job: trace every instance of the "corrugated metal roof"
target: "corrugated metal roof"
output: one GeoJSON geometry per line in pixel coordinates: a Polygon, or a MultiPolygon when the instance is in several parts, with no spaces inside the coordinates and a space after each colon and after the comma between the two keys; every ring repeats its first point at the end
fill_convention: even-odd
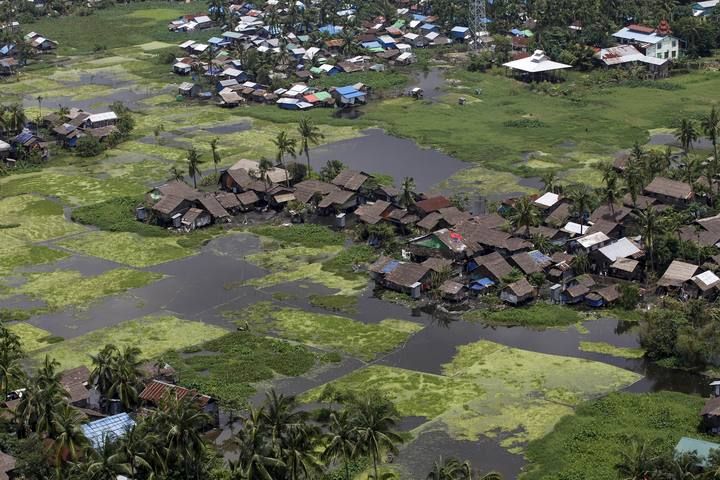
{"type": "Polygon", "coordinates": [[[112,416],[86,424],[81,427],[85,436],[87,437],[93,447],[96,449],[102,448],[106,440],[114,441],[124,436],[130,428],[132,428],[135,424],[134,420],[126,413],[122,413],[117,415],[112,416]]]}

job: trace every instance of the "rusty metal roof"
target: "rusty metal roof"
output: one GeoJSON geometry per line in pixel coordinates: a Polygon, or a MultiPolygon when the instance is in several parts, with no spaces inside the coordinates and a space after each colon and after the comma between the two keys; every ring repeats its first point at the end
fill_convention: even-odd
{"type": "Polygon", "coordinates": [[[213,399],[209,396],[200,394],[196,391],[179,386],[157,380],[152,380],[140,394],[139,398],[145,401],[158,404],[165,395],[170,392],[174,392],[178,399],[182,399],[189,396],[197,401],[200,406],[204,407],[213,399]]]}

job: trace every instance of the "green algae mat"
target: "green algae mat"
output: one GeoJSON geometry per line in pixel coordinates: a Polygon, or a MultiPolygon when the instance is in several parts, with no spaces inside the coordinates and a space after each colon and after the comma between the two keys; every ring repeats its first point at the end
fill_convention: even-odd
{"type": "Polygon", "coordinates": [[[43,329],[27,323],[15,323],[8,326],[9,330],[17,335],[20,339],[24,350],[29,353],[49,346],[62,340],[62,338],[54,337],[47,331],[43,329]]]}
{"type": "Polygon", "coordinates": [[[91,365],[90,355],[96,353],[107,344],[111,343],[119,347],[132,346],[138,347],[142,353],[142,358],[149,359],[157,357],[171,350],[189,347],[224,336],[229,332],[222,328],[200,322],[184,320],[173,316],[165,315],[161,316],[149,316],[124,322],[114,326],[100,329],[92,332],[34,352],[31,358],[39,362],[47,355],[59,361],[62,369],[73,368],[82,365],[91,365]]]}
{"type": "MultiPolygon", "coordinates": [[[[602,363],[582,359],[544,354],[508,347],[487,341],[482,341],[459,347],[456,355],[450,363],[443,365],[442,376],[379,365],[373,365],[352,373],[334,382],[336,388],[357,391],[376,388],[391,398],[402,416],[424,416],[429,420],[415,430],[416,435],[425,431],[444,430],[458,440],[475,440],[482,435],[499,439],[501,445],[513,452],[521,452],[526,442],[540,438],[549,433],[561,418],[573,413],[575,407],[583,401],[626,387],[642,378],[638,374],[602,363]]],[[[307,401],[317,400],[322,390],[320,386],[302,397],[307,401]]]]}

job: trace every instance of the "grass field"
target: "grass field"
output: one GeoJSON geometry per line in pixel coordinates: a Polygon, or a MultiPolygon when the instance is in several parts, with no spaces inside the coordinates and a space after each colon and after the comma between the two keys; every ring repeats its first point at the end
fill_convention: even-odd
{"type": "MultiPolygon", "coordinates": [[[[577,478],[588,480],[602,480],[619,478],[613,466],[620,461],[622,451],[628,447],[629,438],[636,437],[641,441],[660,442],[652,452],[669,454],[681,436],[702,437],[697,431],[699,420],[698,413],[705,401],[702,397],[669,392],[660,392],[645,394],[615,393],[598,400],[594,400],[581,405],[573,416],[566,417],[557,424],[553,432],[544,438],[530,442],[526,455],[529,463],[526,473],[521,476],[521,480],[561,480],[577,478]]],[[[707,440],[715,441],[714,437],[707,440]]]]}
{"type": "MultiPolygon", "coordinates": [[[[437,429],[447,430],[454,438],[472,440],[484,435],[497,438],[503,446],[518,453],[526,441],[540,438],[549,432],[562,417],[573,412],[573,408],[586,399],[610,392],[633,383],[641,376],[606,364],[579,359],[543,354],[507,347],[486,341],[460,346],[456,355],[451,362],[443,366],[443,375],[435,375],[384,366],[371,366],[355,372],[334,382],[337,388],[361,391],[371,386],[389,395],[402,415],[426,416],[429,421],[417,428],[416,432],[437,429]]],[[[320,387],[306,395],[305,400],[316,399],[321,391],[320,387]]]]}
{"type": "Polygon", "coordinates": [[[63,370],[82,365],[90,365],[91,361],[89,355],[96,353],[106,345],[111,343],[119,347],[134,346],[141,350],[143,358],[150,359],[160,356],[173,349],[180,349],[215,339],[227,334],[227,330],[199,322],[188,321],[171,316],[149,316],[135,320],[127,321],[112,327],[106,327],[35,352],[31,357],[36,360],[41,360],[46,354],[59,361],[63,370]]]}

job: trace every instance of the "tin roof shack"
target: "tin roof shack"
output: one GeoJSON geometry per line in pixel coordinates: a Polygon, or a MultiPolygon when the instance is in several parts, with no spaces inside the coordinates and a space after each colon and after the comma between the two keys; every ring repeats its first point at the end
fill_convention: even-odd
{"type": "Polygon", "coordinates": [[[526,275],[530,275],[536,273],[541,273],[553,263],[551,258],[545,255],[538,250],[535,250],[530,252],[520,252],[515,254],[510,257],[511,261],[526,275]]]}
{"type": "Polygon", "coordinates": [[[681,456],[691,454],[697,455],[698,465],[699,467],[704,468],[708,466],[711,453],[716,450],[720,449],[720,444],[702,440],[686,437],[682,437],[674,449],[674,456],[681,456]]]}
{"type": "Polygon", "coordinates": [[[16,467],[16,459],[13,457],[3,452],[0,452],[0,480],[8,480],[12,477],[14,468],[16,467]]]}
{"type": "Polygon", "coordinates": [[[471,279],[490,278],[496,283],[500,283],[504,281],[503,279],[512,273],[513,267],[497,252],[493,252],[482,256],[477,256],[468,262],[466,269],[470,275],[471,279]]]}
{"type": "Polygon", "coordinates": [[[535,50],[531,56],[502,64],[515,73],[517,72],[519,77],[527,81],[539,81],[552,80],[556,79],[556,73],[561,70],[571,68],[571,65],[561,63],[552,61],[542,50],[535,50]]]}
{"type": "Polygon", "coordinates": [[[70,396],[68,400],[71,405],[81,408],[86,408],[91,392],[87,389],[90,375],[89,368],[83,366],[68,370],[62,372],[60,382],[70,396]]]}
{"type": "Polygon", "coordinates": [[[509,304],[516,306],[530,302],[535,298],[536,292],[534,287],[528,282],[526,278],[521,279],[508,285],[502,289],[500,296],[501,300],[509,304]]]}
{"type": "Polygon", "coordinates": [[[367,103],[367,93],[356,89],[354,86],[345,86],[343,87],[335,87],[329,90],[335,100],[337,105],[341,107],[347,107],[367,103]]]}
{"type": "Polygon", "coordinates": [[[627,280],[639,280],[642,275],[642,269],[640,266],[640,262],[631,258],[618,258],[616,261],[609,265],[608,270],[608,275],[617,278],[627,280]]]}
{"type": "Polygon", "coordinates": [[[588,275],[581,275],[571,280],[567,289],[563,292],[562,297],[563,303],[574,304],[582,302],[587,294],[590,293],[591,289],[595,284],[594,280],[588,275]]]}
{"type": "Polygon", "coordinates": [[[692,187],[687,183],[662,177],[655,177],[652,182],[645,187],[644,194],[655,199],[661,203],[682,207],[686,206],[693,201],[694,195],[692,187]]]}
{"type": "Polygon", "coordinates": [[[389,202],[382,200],[378,200],[374,202],[369,202],[358,207],[355,211],[356,218],[361,222],[370,225],[374,225],[383,220],[383,215],[387,213],[390,209],[394,208],[389,202]]]}
{"type": "Polygon", "coordinates": [[[703,298],[710,301],[714,300],[717,296],[720,283],[720,278],[713,272],[708,270],[692,277],[686,286],[686,290],[691,297],[696,297],[703,298]]]}
{"type": "Polygon", "coordinates": [[[206,428],[216,428],[219,424],[219,409],[218,402],[213,398],[207,395],[201,394],[194,390],[189,389],[159,380],[152,380],[139,395],[139,399],[143,401],[147,406],[153,407],[157,407],[164,396],[170,394],[174,394],[179,399],[187,398],[191,400],[205,413],[209,415],[211,419],[206,428]]]}
{"type": "Polygon", "coordinates": [[[455,302],[459,302],[464,300],[467,296],[467,287],[464,285],[453,280],[447,280],[442,284],[440,285],[439,290],[442,298],[447,301],[455,302]]]}
{"type": "Polygon", "coordinates": [[[589,234],[576,239],[573,242],[573,248],[577,253],[577,251],[589,254],[611,243],[612,241],[607,235],[602,232],[598,232],[589,234]]]}
{"type": "MultiPolygon", "coordinates": [[[[430,279],[431,273],[431,269],[420,264],[398,262],[384,277],[384,285],[386,288],[410,295],[414,299],[420,298],[423,290],[430,279]]],[[[390,268],[389,264],[386,269],[390,268]]]]}
{"type": "Polygon", "coordinates": [[[343,189],[355,192],[359,191],[368,179],[372,177],[370,174],[360,171],[344,169],[331,181],[332,184],[343,189]]]}
{"type": "Polygon", "coordinates": [[[600,308],[612,304],[619,298],[620,294],[617,285],[612,285],[594,290],[585,296],[585,304],[593,308],[600,308]]]}
{"type": "Polygon", "coordinates": [[[240,201],[236,195],[230,192],[219,192],[215,193],[215,197],[219,204],[231,215],[235,215],[241,210],[242,206],[240,201]]]}
{"type": "Polygon", "coordinates": [[[442,209],[448,208],[452,206],[452,204],[449,199],[443,196],[436,196],[428,198],[415,202],[414,208],[419,215],[424,216],[442,209]]]}
{"type": "Polygon", "coordinates": [[[351,191],[337,190],[322,198],[322,199],[318,204],[319,213],[325,215],[344,212],[357,206],[357,194],[351,191]]]}
{"type": "Polygon", "coordinates": [[[669,266],[657,283],[658,288],[662,292],[675,291],[679,291],[681,295],[685,294],[683,287],[691,280],[698,270],[698,266],[680,261],[674,260],[669,266]]]}
{"type": "Polygon", "coordinates": [[[614,242],[606,245],[594,251],[590,254],[592,260],[596,266],[596,271],[605,273],[609,272],[611,265],[615,263],[618,259],[630,258],[636,260],[640,260],[645,254],[631,239],[624,237],[614,242]]]}

